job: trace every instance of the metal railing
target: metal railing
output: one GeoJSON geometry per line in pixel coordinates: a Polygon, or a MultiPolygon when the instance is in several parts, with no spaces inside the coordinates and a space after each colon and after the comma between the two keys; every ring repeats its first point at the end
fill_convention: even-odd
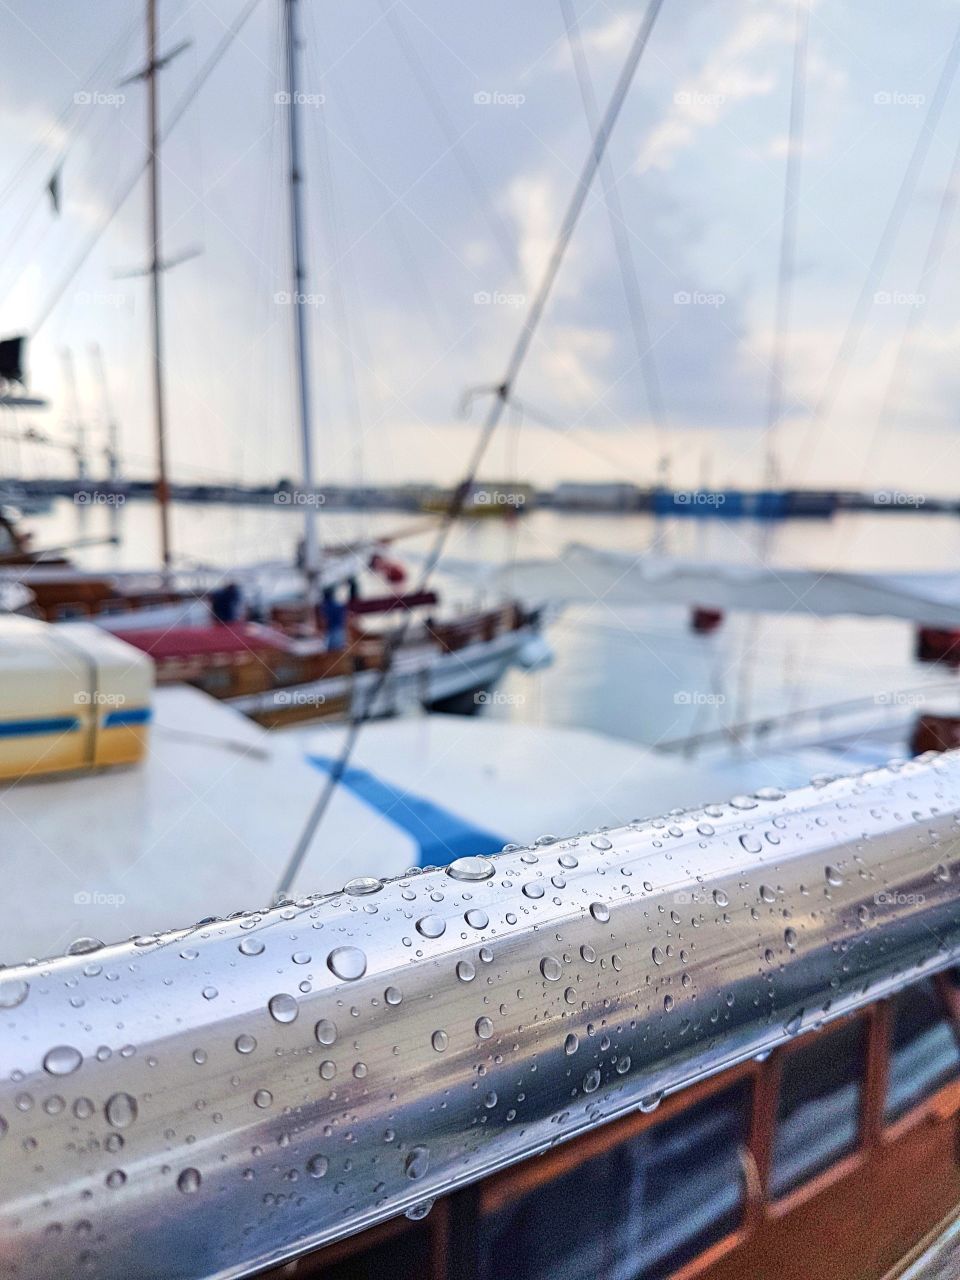
{"type": "Polygon", "coordinates": [[[243,1276],[427,1202],[719,1071],[951,963],[960,948],[960,754],[865,773],[782,796],[769,790],[698,810],[452,864],[391,880],[355,880],[338,893],[110,947],[79,939],[66,957],[0,970],[0,1278],[89,1276],[112,1280],[243,1276]]]}

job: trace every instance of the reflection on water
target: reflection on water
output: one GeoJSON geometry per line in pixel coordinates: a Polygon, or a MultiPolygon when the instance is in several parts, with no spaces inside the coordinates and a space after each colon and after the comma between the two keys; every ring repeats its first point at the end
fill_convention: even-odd
{"type": "MultiPolygon", "coordinates": [[[[551,669],[532,677],[513,672],[485,713],[532,722],[578,725],[639,742],[657,742],[767,715],[801,710],[907,687],[945,682],[945,669],[918,666],[912,659],[913,633],[910,624],[878,619],[814,618],[799,608],[789,616],[731,616],[713,636],[693,635],[683,608],[620,608],[601,602],[568,612],[549,629],[558,660],[551,669]]],[[[751,564],[764,557],[774,564],[865,570],[954,569],[960,561],[960,519],[938,514],[843,515],[828,521],[758,522],[569,514],[540,510],[512,524],[487,520],[456,527],[448,544],[449,555],[481,561],[550,556],[574,540],[616,550],[656,547],[665,554],[751,564]]],[[[185,561],[225,565],[293,555],[300,529],[299,513],[287,507],[173,504],[174,544],[185,561]]],[[[122,545],[84,549],[76,558],[88,567],[146,567],[158,563],[158,521],[151,503],[131,501],[119,510],[61,500],[49,514],[29,518],[37,545],[57,545],[119,533],[122,545]]],[[[331,544],[374,535],[389,535],[420,522],[421,516],[395,512],[323,512],[320,535],[331,544]]],[[[405,539],[397,549],[421,553],[431,544],[429,533],[405,539]]],[[[448,594],[460,599],[463,585],[447,583],[448,594]]]]}

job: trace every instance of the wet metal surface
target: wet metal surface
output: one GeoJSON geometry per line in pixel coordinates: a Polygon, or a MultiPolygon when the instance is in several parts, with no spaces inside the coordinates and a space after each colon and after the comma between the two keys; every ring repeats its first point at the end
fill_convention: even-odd
{"type": "Polygon", "coordinates": [[[64,958],[0,970],[0,1278],[57,1276],[159,1279],[238,1276],[402,1212],[421,1213],[432,1198],[637,1107],[652,1108],[662,1094],[759,1052],[950,962],[960,947],[960,757],[947,756],[809,787],[786,797],[772,791],[612,830],[559,839],[389,881],[355,879],[343,892],[115,946],[81,938],[64,958]]]}

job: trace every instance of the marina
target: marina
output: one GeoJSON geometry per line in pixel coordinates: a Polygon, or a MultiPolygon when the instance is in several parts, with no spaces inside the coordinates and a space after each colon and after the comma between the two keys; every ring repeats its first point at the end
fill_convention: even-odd
{"type": "Polygon", "coordinates": [[[960,491],[956,423],[960,27],[940,0],[878,14],[861,0],[638,0],[614,10],[563,0],[530,9],[386,0],[323,7],[314,0],[94,0],[87,12],[10,0],[0,32],[0,734],[0,1280],[812,1280],[956,1280],[960,1247],[960,491]]]}

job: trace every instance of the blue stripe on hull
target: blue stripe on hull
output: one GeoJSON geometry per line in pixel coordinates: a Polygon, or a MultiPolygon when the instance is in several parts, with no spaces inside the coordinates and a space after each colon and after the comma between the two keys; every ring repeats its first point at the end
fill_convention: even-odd
{"type": "Polygon", "coordinates": [[[64,733],[77,731],[80,727],[80,721],[74,717],[54,717],[17,721],[0,721],[0,738],[15,738],[31,736],[42,736],[57,733],[64,733]]]}
{"type": "MultiPolygon", "coordinates": [[[[414,839],[419,849],[419,866],[441,866],[460,856],[499,853],[506,842],[504,837],[478,826],[429,800],[393,785],[361,768],[350,766],[343,771],[341,783],[357,797],[414,839]]],[[[317,755],[308,755],[309,762],[325,773],[331,774],[338,764],[333,758],[317,755]]]]}
{"type": "MultiPolygon", "coordinates": [[[[51,735],[49,734],[77,732],[81,727],[81,720],[76,717],[64,716],[26,719],[17,721],[0,721],[0,739],[51,735]]],[[[104,718],[102,727],[106,729],[124,726],[149,723],[152,717],[152,711],[149,707],[112,710],[104,718]]]]}
{"type": "Polygon", "coordinates": [[[110,712],[105,718],[103,724],[103,728],[113,728],[122,726],[146,724],[152,719],[152,711],[149,707],[126,710],[118,710],[110,712]]]}

